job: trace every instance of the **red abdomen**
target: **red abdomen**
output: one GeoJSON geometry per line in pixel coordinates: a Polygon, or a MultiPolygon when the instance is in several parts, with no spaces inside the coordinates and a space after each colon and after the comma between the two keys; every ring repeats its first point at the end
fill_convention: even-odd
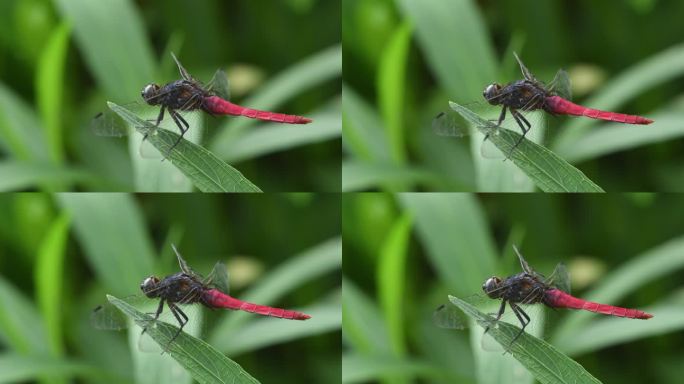
{"type": "Polygon", "coordinates": [[[296,320],[305,320],[310,318],[310,316],[300,312],[250,303],[232,297],[222,292],[215,289],[205,290],[202,298],[203,303],[213,308],[219,308],[245,311],[262,315],[280,318],[296,320]]]}
{"type": "Polygon", "coordinates": [[[552,289],[545,292],[544,303],[555,308],[564,308],[584,310],[602,314],[620,317],[639,319],[648,319],[654,316],[650,314],[639,310],[619,307],[592,302],[577,298],[567,293],[557,289],[552,289]]]}
{"type": "Polygon", "coordinates": [[[312,120],[301,116],[284,114],[258,110],[244,107],[234,104],[217,96],[211,96],[204,98],[204,106],[208,112],[218,115],[224,115],[243,116],[260,120],[291,124],[307,124],[313,121],[312,120]]]}
{"type": "Polygon", "coordinates": [[[640,116],[623,114],[619,113],[603,111],[582,106],[571,102],[558,96],[551,96],[546,98],[546,105],[545,109],[549,112],[556,114],[579,116],[583,116],[595,119],[631,124],[649,124],[654,121],[640,116]]]}

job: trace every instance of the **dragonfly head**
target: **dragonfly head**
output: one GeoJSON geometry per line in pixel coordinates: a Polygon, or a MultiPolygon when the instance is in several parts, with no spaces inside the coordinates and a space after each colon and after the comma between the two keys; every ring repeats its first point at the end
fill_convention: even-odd
{"type": "Polygon", "coordinates": [[[160,103],[158,99],[160,87],[158,84],[151,83],[147,85],[142,89],[141,94],[142,97],[148,105],[156,105],[160,103]]]}
{"type": "Polygon", "coordinates": [[[485,281],[482,287],[483,291],[487,294],[487,296],[493,299],[497,299],[500,298],[504,291],[500,289],[502,281],[499,277],[493,276],[485,281]]]}
{"type": "Polygon", "coordinates": [[[499,98],[501,89],[502,89],[501,85],[497,83],[494,83],[487,86],[483,92],[483,96],[491,105],[496,105],[500,104],[499,98]]]}
{"type": "Polygon", "coordinates": [[[150,276],[142,282],[140,287],[144,294],[149,298],[154,298],[158,296],[159,292],[158,285],[160,281],[156,276],[150,276]]]}

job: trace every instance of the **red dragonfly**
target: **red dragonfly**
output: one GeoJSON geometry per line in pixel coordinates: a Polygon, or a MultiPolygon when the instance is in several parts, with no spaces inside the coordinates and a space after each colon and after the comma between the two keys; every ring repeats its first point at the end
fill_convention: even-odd
{"type": "MultiPolygon", "coordinates": [[[[181,75],[181,79],[162,85],[152,83],[145,86],[141,92],[142,99],[149,105],[161,107],[155,123],[158,128],[164,117],[165,111],[170,115],[181,134],[169,151],[177,145],[191,126],[181,113],[199,110],[207,113],[212,116],[219,115],[243,116],[259,120],[290,124],[305,124],[312,123],[311,119],[305,117],[265,111],[245,107],[229,102],[229,88],[226,73],[219,69],[207,86],[192,77],[179,61],[173,53],[171,53],[181,75]]],[[[91,127],[97,134],[107,136],[121,136],[127,134],[127,128],[124,122],[107,112],[98,114],[93,120],[91,127]]],[[[138,109],[142,109],[140,105],[135,105],[138,109]]]]}
{"type": "MultiPolygon", "coordinates": [[[[518,320],[522,327],[511,343],[511,346],[530,323],[531,319],[520,305],[543,304],[552,308],[562,308],[582,310],[613,316],[635,319],[650,319],[654,315],[635,309],[631,309],[593,302],[572,296],[569,292],[569,277],[563,264],[558,265],[550,277],[546,278],[532,269],[514,245],[515,251],[519,259],[523,272],[510,276],[505,279],[495,276],[488,278],[483,284],[482,288],[488,299],[502,299],[501,305],[494,321],[499,321],[504,314],[507,303],[518,320]]],[[[467,324],[461,319],[458,313],[453,311],[453,304],[441,305],[435,312],[433,318],[437,325],[444,328],[464,329],[467,324]]],[[[490,329],[486,328],[485,333],[490,329]]]]}
{"type": "MultiPolygon", "coordinates": [[[[154,318],[155,322],[162,313],[165,304],[173,315],[180,326],[171,342],[181,333],[189,318],[178,305],[200,304],[213,309],[223,309],[238,310],[253,313],[260,315],[292,320],[306,320],[312,317],[301,312],[251,303],[237,299],[227,294],[228,290],[228,279],[225,265],[220,262],[216,263],[211,273],[205,278],[194,272],[188,265],[173,245],[171,245],[177,257],[181,271],[161,279],[156,276],[151,276],[144,279],[140,286],[142,291],[147,298],[160,299],[154,318]]],[[[91,320],[95,327],[100,329],[117,330],[127,328],[125,320],[110,303],[96,308],[93,313],[91,320]]],[[[137,299],[126,300],[137,305],[137,299]]]]}
{"type": "MultiPolygon", "coordinates": [[[[494,83],[487,86],[483,92],[483,96],[488,104],[496,106],[501,104],[502,108],[496,125],[501,126],[505,119],[508,109],[523,134],[516,143],[513,148],[520,144],[532,126],[522,112],[542,110],[554,115],[563,115],[582,116],[597,119],[628,124],[651,124],[653,120],[639,116],[599,110],[579,105],[567,100],[571,97],[569,77],[563,69],[559,70],[551,83],[547,85],[535,78],[518,56],[514,53],[524,78],[505,85],[494,83]]],[[[437,134],[448,136],[462,136],[468,133],[467,128],[451,119],[444,113],[440,113],[433,122],[433,128],[437,134]]]]}

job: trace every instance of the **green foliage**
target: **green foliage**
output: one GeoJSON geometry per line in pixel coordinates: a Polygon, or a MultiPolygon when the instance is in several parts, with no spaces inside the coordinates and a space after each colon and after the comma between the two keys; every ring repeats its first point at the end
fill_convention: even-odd
{"type": "Polygon", "coordinates": [[[187,166],[187,162],[165,162],[140,157],[141,135],[134,134],[124,140],[96,136],[89,127],[92,116],[107,109],[107,100],[120,104],[138,101],[141,88],[150,82],[165,83],[180,77],[170,61],[169,51],[176,52],[184,64],[197,79],[208,81],[206,74],[221,66],[227,70],[234,87],[235,102],[247,106],[313,117],[314,123],[294,128],[283,124],[266,124],[233,117],[205,118],[218,129],[208,129],[203,122],[194,123],[186,136],[217,159],[228,161],[251,181],[263,189],[279,191],[308,190],[338,191],[341,183],[340,148],[340,80],[342,72],[340,37],[331,26],[339,22],[340,4],[335,2],[304,8],[284,3],[238,7],[216,0],[193,4],[175,1],[138,4],[129,0],[110,2],[75,0],[55,0],[52,12],[41,2],[7,2],[0,20],[10,31],[2,31],[5,36],[27,33],[26,14],[39,14],[47,17],[31,19],[31,27],[46,35],[45,39],[27,39],[28,48],[15,38],[2,41],[0,48],[10,60],[3,62],[0,90],[0,157],[3,163],[23,171],[23,177],[1,185],[0,190],[68,190],[172,192],[242,190],[244,186],[226,185],[216,181],[198,181],[193,175],[213,173],[224,180],[230,172],[225,165],[187,166]],[[22,101],[32,97],[25,84],[34,84],[36,105],[22,101]],[[7,52],[38,52],[26,55],[22,61],[7,52]],[[254,33],[254,24],[271,30],[269,34],[254,33]],[[161,38],[154,45],[151,36],[161,38]]]}
{"type": "MultiPolygon", "coordinates": [[[[48,376],[57,380],[91,382],[185,382],[218,375],[224,380],[239,379],[232,372],[243,371],[263,382],[331,382],[340,378],[341,281],[342,250],[339,225],[339,198],[335,196],[227,194],[140,195],[89,193],[69,193],[57,195],[29,194],[0,196],[0,210],[12,225],[0,225],[0,336],[6,351],[0,358],[0,381],[36,381],[48,376]],[[202,314],[203,329],[196,320],[184,327],[193,337],[183,335],[179,349],[164,354],[144,352],[138,349],[139,328],[117,333],[95,329],[90,322],[92,310],[107,301],[106,294],[124,297],[138,294],[141,281],[149,275],[166,276],[179,270],[170,247],[171,242],[176,245],[194,270],[205,275],[218,260],[227,263],[231,281],[231,295],[251,302],[300,310],[313,317],[306,321],[261,318],[255,314],[197,308],[202,314]],[[283,354],[283,350],[296,350],[297,354],[283,354]]],[[[174,325],[157,329],[164,331],[174,325]]]]}
{"type": "Polygon", "coordinates": [[[676,2],[654,3],[653,7],[638,10],[624,4],[615,7],[581,4],[566,10],[558,1],[544,2],[505,0],[493,4],[471,1],[430,0],[421,2],[406,0],[373,2],[374,6],[353,0],[346,3],[343,24],[355,30],[344,34],[345,70],[343,147],[344,151],[343,190],[528,192],[537,189],[544,191],[657,190],[684,190],[681,178],[672,179],[671,174],[683,173],[681,139],[684,133],[679,123],[684,115],[681,102],[684,45],[675,37],[683,34],[682,25],[669,25],[675,15],[684,11],[684,5],[676,2]],[[539,145],[524,142],[520,152],[530,155],[533,147],[536,154],[525,160],[513,155],[511,163],[482,157],[480,150],[482,137],[478,135],[458,140],[436,136],[431,130],[432,120],[438,113],[448,111],[450,100],[462,105],[482,101],[482,90],[492,82],[507,83],[522,77],[513,57],[512,51],[517,51],[537,78],[548,82],[560,67],[569,71],[580,104],[596,108],[646,116],[656,121],[648,126],[608,123],[587,118],[545,116],[550,129],[536,123],[527,137],[539,145]],[[632,27],[637,24],[653,32],[647,35],[632,27]],[[366,21],[374,17],[383,21],[372,25],[366,21]],[[369,43],[378,51],[375,55],[369,53],[369,43]]]}
{"type": "MultiPolygon", "coordinates": [[[[668,373],[678,371],[679,363],[666,357],[681,354],[676,344],[661,341],[681,339],[684,292],[679,284],[684,268],[684,242],[680,228],[671,228],[672,223],[679,222],[679,210],[684,208],[684,201],[675,195],[576,195],[565,197],[538,195],[491,195],[404,193],[395,195],[377,194],[395,202],[385,216],[392,218],[392,225],[382,227],[373,235],[383,241],[380,246],[363,240],[367,230],[363,224],[378,214],[369,210],[356,210],[367,199],[365,194],[346,196],[343,203],[345,249],[343,306],[344,382],[391,381],[400,375],[408,380],[442,383],[553,382],[679,381],[668,373]],[[475,321],[488,325],[500,302],[485,310],[472,308],[463,302],[480,292],[483,281],[492,276],[509,276],[521,270],[510,245],[516,244],[534,269],[547,276],[558,262],[568,265],[574,287],[572,294],[589,300],[644,310],[655,316],[647,320],[616,318],[583,311],[546,310],[546,324],[536,318],[506,355],[483,349],[482,330],[475,321]],[[432,314],[438,306],[449,303],[449,296],[473,321],[469,331],[441,329],[433,323],[432,314]]],[[[489,332],[506,348],[519,329],[519,324],[514,321],[489,332]]]]}

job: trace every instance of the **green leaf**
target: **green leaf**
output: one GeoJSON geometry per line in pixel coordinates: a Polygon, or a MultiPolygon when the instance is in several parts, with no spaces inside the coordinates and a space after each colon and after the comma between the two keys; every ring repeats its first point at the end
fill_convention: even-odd
{"type": "Polygon", "coordinates": [[[147,139],[161,154],[168,154],[167,159],[181,171],[187,178],[193,182],[198,189],[204,192],[260,192],[260,189],[253,184],[238,171],[215,156],[203,147],[186,140],[181,140],[171,151],[172,147],[179,137],[176,133],[163,129],[157,129],[152,123],[141,119],[132,112],[109,101],[108,106],[143,135],[147,135],[147,139]]]}
{"type": "Polygon", "coordinates": [[[102,281],[111,289],[123,295],[130,294],[139,287],[141,276],[148,276],[152,268],[154,251],[141,212],[131,195],[120,193],[107,194],[99,193],[65,193],[57,195],[58,203],[71,215],[76,236],[91,267],[102,281]]]}
{"type": "Polygon", "coordinates": [[[42,323],[40,314],[31,301],[0,275],[0,340],[14,351],[24,354],[47,355],[49,351],[46,343],[47,337],[42,323]]]}
{"type": "Polygon", "coordinates": [[[182,331],[174,340],[178,327],[163,322],[155,321],[152,316],[138,311],[131,305],[111,295],[107,295],[107,300],[131,318],[141,327],[145,328],[147,333],[175,360],[189,372],[195,380],[201,383],[258,383],[258,381],[241,368],[238,364],[231,360],[207,343],[182,331]]]}
{"type": "Polygon", "coordinates": [[[405,316],[404,311],[409,309],[404,307],[405,299],[406,265],[407,249],[411,234],[412,220],[410,214],[404,214],[395,222],[383,244],[380,253],[377,270],[378,294],[381,307],[384,313],[385,322],[395,356],[402,356],[406,350],[405,335],[407,331],[404,326],[405,316]]]}
{"type": "Polygon", "coordinates": [[[96,184],[103,188],[110,190],[118,189],[113,185],[87,172],[81,170],[61,167],[46,163],[33,163],[17,162],[10,160],[11,161],[0,162],[0,191],[11,191],[35,188],[39,185],[60,182],[73,183],[85,185],[92,185],[96,184]]]}
{"type": "MultiPolygon", "coordinates": [[[[156,64],[150,40],[145,32],[146,28],[142,18],[134,4],[129,1],[55,0],[56,6],[64,18],[72,22],[74,40],[89,70],[108,99],[118,102],[129,102],[138,97],[143,86],[155,80],[156,64]],[[126,20],[125,28],[121,25],[121,20],[126,20]]],[[[190,182],[179,175],[178,169],[168,162],[143,160],[139,154],[141,136],[131,135],[129,139],[129,156],[135,171],[135,183],[137,191],[152,192],[158,191],[189,192],[192,186],[190,182]]],[[[191,130],[190,135],[198,134],[200,130],[191,130]]],[[[107,110],[103,104],[102,110],[107,110]]]]}
{"type": "Polygon", "coordinates": [[[403,123],[405,119],[404,112],[405,108],[404,99],[406,92],[406,69],[412,32],[412,26],[407,22],[403,22],[396,30],[387,45],[380,60],[378,71],[377,85],[380,111],[384,120],[393,160],[398,164],[405,163],[406,153],[403,123]]]}
{"type": "Polygon", "coordinates": [[[482,133],[489,136],[487,140],[491,140],[502,153],[510,154],[509,158],[542,190],[546,192],[603,192],[603,190],[589,179],[580,171],[549,150],[531,141],[525,139],[511,152],[521,135],[506,129],[501,129],[491,122],[482,118],[468,109],[454,102],[450,102],[450,107],[471,123],[482,133]]]}
{"type": "Polygon", "coordinates": [[[407,193],[397,197],[406,210],[411,212],[415,220],[415,228],[419,238],[428,255],[428,259],[442,280],[451,290],[463,295],[472,293],[481,288],[481,276],[491,276],[494,270],[496,251],[485,219],[485,215],[475,197],[467,194],[435,194],[407,193]]]}
{"type": "Polygon", "coordinates": [[[489,328],[488,333],[519,362],[541,383],[571,383],[575,384],[582,383],[601,383],[584,369],[580,364],[563,354],[552,345],[525,332],[515,339],[520,330],[520,328],[504,322],[496,322],[493,317],[481,312],[474,306],[454,296],[449,296],[449,300],[475,321],[484,329],[489,328]]]}
{"type": "MultiPolygon", "coordinates": [[[[399,166],[392,164],[380,164],[360,162],[353,160],[347,160],[342,163],[343,186],[342,191],[347,192],[374,189],[386,188],[387,185],[406,184],[415,184],[436,187],[444,187],[444,184],[439,174],[434,173],[428,170],[406,166],[399,166]]],[[[455,184],[453,189],[458,189],[455,184]]]]}
{"type": "Polygon", "coordinates": [[[48,357],[44,355],[30,355],[4,354],[0,356],[0,383],[12,383],[38,381],[49,377],[50,379],[62,378],[67,379],[76,376],[84,378],[95,379],[101,372],[89,364],[83,362],[60,359],[48,357]]]}
{"type": "Polygon", "coordinates": [[[444,376],[439,368],[423,362],[407,359],[402,359],[386,356],[370,356],[346,353],[342,356],[343,364],[342,384],[375,382],[387,377],[399,376],[408,380],[418,378],[418,377],[435,379],[444,376]]]}
{"type": "Polygon", "coordinates": [[[48,149],[40,122],[37,117],[35,111],[8,88],[0,83],[0,145],[13,159],[27,161],[47,161],[48,149]]]}
{"type": "Polygon", "coordinates": [[[70,24],[65,22],[61,24],[55,29],[45,47],[39,62],[36,83],[36,92],[38,105],[44,125],[45,133],[49,148],[51,161],[60,165],[64,159],[64,151],[62,121],[63,103],[64,71],[71,30],[70,24]]]}
{"type": "Polygon", "coordinates": [[[342,309],[343,335],[345,342],[350,344],[353,349],[365,355],[384,354],[390,356],[391,348],[382,315],[376,304],[368,297],[350,280],[343,278],[342,309]]]}
{"type": "Polygon", "coordinates": [[[63,268],[70,224],[69,214],[62,214],[52,224],[39,249],[35,273],[36,288],[38,300],[49,339],[49,344],[52,354],[56,356],[61,354],[64,348],[61,331],[62,327],[63,306],[66,304],[63,299],[63,291],[64,279],[63,268]]]}
{"type": "Polygon", "coordinates": [[[384,124],[380,117],[370,104],[367,102],[350,87],[343,85],[343,146],[357,158],[365,160],[390,160],[390,151],[384,133],[384,124]]]}

